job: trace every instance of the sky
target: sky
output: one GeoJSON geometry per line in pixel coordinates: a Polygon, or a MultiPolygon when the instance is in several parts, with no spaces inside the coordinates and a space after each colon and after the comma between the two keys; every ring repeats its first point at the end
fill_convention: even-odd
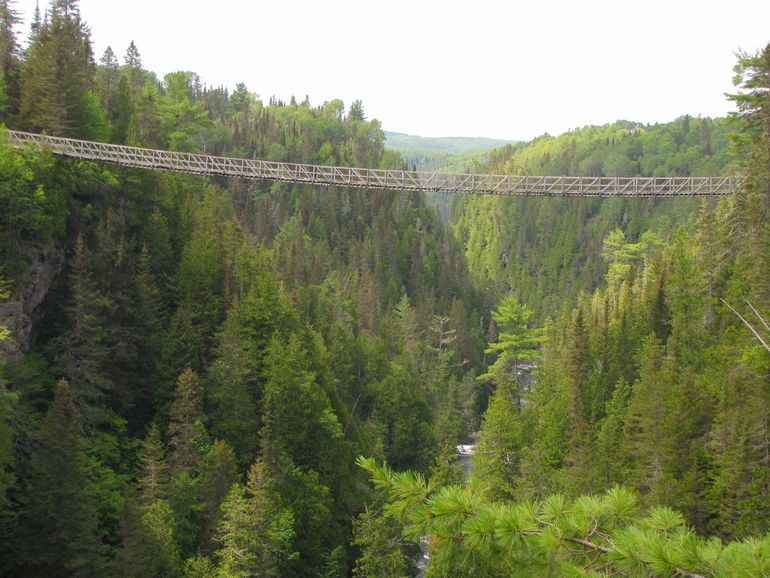
{"type": "MultiPolygon", "coordinates": [[[[569,0],[387,0],[269,0],[80,0],[81,15],[89,27],[97,61],[110,45],[121,62],[132,39],[141,54],[144,68],[159,75],[181,70],[195,71],[207,86],[232,89],[240,82],[266,102],[272,95],[287,102],[293,94],[300,102],[307,94],[313,107],[339,97],[348,106],[357,98],[363,102],[367,118],[378,118],[384,130],[430,137],[460,136],[528,140],[545,133],[556,135],[585,125],[610,123],[620,119],[645,123],[668,122],[681,115],[724,116],[735,107],[723,94],[734,91],[732,80],[736,51],[756,52],[770,42],[770,1],[664,0],[569,0]]],[[[23,45],[29,32],[28,22],[38,0],[15,0],[14,7],[26,21],[17,29],[23,45]]],[[[39,0],[41,11],[49,5],[48,0],[39,0]]]]}

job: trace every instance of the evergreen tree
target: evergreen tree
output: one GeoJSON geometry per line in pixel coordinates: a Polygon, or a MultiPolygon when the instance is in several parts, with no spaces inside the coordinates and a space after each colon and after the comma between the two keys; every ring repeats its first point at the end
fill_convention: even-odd
{"type": "Polygon", "coordinates": [[[17,548],[21,555],[23,574],[54,576],[100,576],[102,563],[97,536],[97,521],[90,482],[87,476],[83,439],[74,397],[68,383],[61,379],[57,385],[54,399],[37,437],[37,448],[31,460],[28,486],[24,496],[25,504],[20,518],[17,548]]]}
{"type": "Polygon", "coordinates": [[[174,523],[173,513],[167,501],[161,498],[145,506],[140,506],[134,495],[129,494],[124,503],[124,510],[121,522],[121,546],[114,562],[115,575],[133,578],[141,578],[147,576],[180,576],[180,552],[173,535],[174,523]]]}
{"type": "Polygon", "coordinates": [[[630,386],[622,379],[616,386],[611,399],[606,408],[606,415],[598,424],[598,429],[596,449],[597,469],[604,486],[609,487],[625,480],[625,470],[628,466],[621,449],[629,399],[631,392],[630,386]]]}
{"type": "Polygon", "coordinates": [[[82,137],[91,136],[83,133],[82,127],[86,118],[87,96],[92,84],[94,67],[88,28],[81,19],[77,2],[70,0],[53,0],[49,17],[35,32],[22,73],[20,113],[29,129],[56,135],[82,137]]]}
{"type": "Polygon", "coordinates": [[[743,145],[745,154],[750,166],[749,177],[755,190],[763,190],[767,192],[767,203],[770,204],[770,153],[766,144],[770,142],[770,43],[756,54],[739,53],[735,70],[734,84],[745,91],[728,97],[736,103],[738,111],[730,115],[737,119],[742,130],[736,137],[739,145],[743,145]]]}
{"type": "Polygon", "coordinates": [[[14,28],[20,21],[18,13],[13,6],[15,0],[2,0],[0,3],[0,69],[4,78],[9,78],[12,76],[14,67],[18,64],[19,47],[14,28]]]}
{"type": "Polygon", "coordinates": [[[767,387],[753,370],[736,360],[723,377],[724,390],[720,392],[719,407],[709,445],[713,453],[716,468],[714,482],[709,492],[716,518],[710,521],[710,529],[716,531],[724,538],[733,538],[764,533],[770,506],[770,496],[765,490],[770,480],[770,475],[765,453],[768,447],[767,416],[768,408],[767,387]]]}
{"type": "Polygon", "coordinates": [[[424,535],[432,535],[429,575],[540,576],[619,575],[642,576],[710,576],[721,577],[761,575],[769,570],[770,537],[764,537],[726,544],[698,536],[686,525],[684,516],[671,509],[657,506],[645,511],[640,510],[637,494],[617,486],[600,495],[580,497],[570,501],[559,495],[552,495],[541,501],[526,501],[516,504],[491,502],[473,485],[436,488],[412,472],[396,472],[359,457],[359,465],[371,473],[373,483],[387,499],[386,511],[389,516],[404,522],[403,537],[414,540],[424,535]]]}
{"type": "Polygon", "coordinates": [[[133,40],[132,40],[127,49],[124,59],[124,70],[126,74],[131,91],[132,101],[136,101],[140,92],[145,84],[141,56],[133,40]]]}
{"type": "Polygon", "coordinates": [[[134,405],[136,413],[144,423],[151,418],[154,408],[167,400],[166,383],[162,381],[159,372],[163,334],[168,318],[162,302],[162,296],[152,270],[153,260],[148,249],[144,245],[138,257],[134,279],[136,300],[134,304],[135,320],[134,330],[135,334],[136,358],[142,361],[142,375],[134,377],[136,392],[134,405]]]}
{"type": "Polygon", "coordinates": [[[70,264],[69,282],[71,291],[68,312],[70,327],[60,339],[57,363],[59,370],[73,385],[73,399],[83,419],[84,426],[91,427],[108,423],[109,415],[107,395],[114,387],[108,368],[111,356],[107,343],[106,329],[108,325],[106,318],[109,303],[97,287],[92,270],[92,257],[83,237],[78,235],[74,255],[70,264]]]}
{"type": "Polygon", "coordinates": [[[250,468],[246,486],[234,484],[222,506],[221,520],[219,526],[219,536],[222,546],[216,553],[219,560],[219,572],[225,575],[279,576],[281,563],[290,557],[288,548],[294,535],[294,520],[291,511],[279,508],[274,492],[274,482],[268,477],[265,465],[258,461],[250,468]]]}
{"type": "Polygon", "coordinates": [[[179,548],[174,539],[174,514],[168,503],[164,500],[157,500],[143,511],[142,522],[148,544],[148,551],[151,555],[152,567],[148,568],[149,572],[142,575],[167,576],[172,577],[180,575],[181,562],[179,548]]]}
{"type": "Polygon", "coordinates": [[[35,7],[30,25],[29,43],[32,44],[36,38],[39,31],[42,25],[43,21],[38,1],[35,7]]]}
{"type": "Polygon", "coordinates": [[[115,96],[121,76],[119,63],[111,47],[108,46],[100,60],[94,79],[95,90],[99,96],[101,105],[113,118],[115,114],[115,96]]]}
{"type": "Polygon", "coordinates": [[[365,121],[364,107],[362,101],[360,100],[356,100],[351,104],[347,118],[348,121],[365,121]]]}
{"type": "Polygon", "coordinates": [[[360,514],[353,524],[353,544],[361,551],[354,568],[354,575],[362,577],[383,576],[409,576],[412,570],[413,560],[408,551],[408,545],[401,536],[401,527],[393,518],[384,516],[382,512],[371,509],[360,514]]]}
{"type": "Polygon", "coordinates": [[[725,236],[726,243],[723,250],[736,252],[736,266],[743,269],[742,274],[750,283],[751,301],[761,309],[770,309],[770,292],[766,280],[770,274],[770,223],[767,219],[770,215],[770,43],[755,55],[740,53],[738,63],[735,68],[734,84],[744,90],[728,97],[736,102],[739,111],[730,115],[741,130],[732,138],[736,147],[741,152],[747,166],[745,194],[738,198],[732,217],[727,225],[729,231],[737,225],[739,234],[725,236]]]}
{"type": "Polygon", "coordinates": [[[497,353],[498,357],[485,374],[478,376],[480,380],[493,379],[498,386],[507,389],[512,399],[518,404],[522,396],[520,376],[525,364],[530,363],[539,357],[539,347],[544,340],[544,330],[530,327],[531,311],[516,298],[512,295],[508,295],[492,315],[498,331],[498,337],[496,342],[492,343],[485,353],[497,353]]]}
{"type": "Polygon", "coordinates": [[[289,457],[294,464],[302,468],[311,468],[319,472],[332,472],[336,469],[332,465],[341,448],[338,441],[342,436],[342,428],[322,384],[328,376],[316,372],[324,360],[321,356],[326,355],[319,337],[307,330],[307,340],[300,335],[293,335],[286,344],[276,339],[271,344],[266,355],[266,367],[267,381],[265,385],[262,443],[264,453],[282,453],[289,457]]]}
{"type": "Polygon", "coordinates": [[[142,452],[140,456],[137,482],[139,490],[139,502],[145,508],[168,495],[169,470],[165,455],[165,448],[157,424],[153,422],[142,444],[142,452]]]}
{"type": "Polygon", "coordinates": [[[639,355],[640,377],[633,387],[633,392],[629,401],[627,418],[625,424],[625,449],[632,458],[632,469],[630,479],[634,485],[648,495],[650,500],[657,502],[671,495],[673,480],[667,466],[670,458],[671,444],[666,431],[666,420],[667,404],[671,375],[666,369],[661,345],[650,336],[645,342],[639,355]]]}
{"type": "Polygon", "coordinates": [[[193,475],[197,474],[207,448],[207,436],[203,420],[202,388],[197,374],[189,368],[180,374],[177,383],[175,398],[169,413],[169,423],[167,435],[169,449],[168,460],[172,475],[186,474],[193,475]]]}
{"type": "Polygon", "coordinates": [[[4,119],[6,113],[15,111],[18,101],[19,46],[14,28],[20,21],[17,11],[13,8],[14,0],[0,0],[0,119],[4,119]]]}
{"type": "Polygon", "coordinates": [[[574,312],[568,341],[566,345],[565,360],[566,365],[565,369],[569,382],[569,389],[575,415],[576,422],[590,420],[593,408],[593,401],[588,381],[591,370],[591,360],[588,333],[582,308],[579,306],[574,312]]]}
{"type": "Polygon", "coordinates": [[[120,144],[125,143],[130,133],[134,110],[133,105],[130,99],[130,91],[128,81],[125,74],[121,74],[111,100],[111,106],[108,110],[112,127],[112,131],[110,137],[111,141],[120,144]]]}
{"type": "Polygon", "coordinates": [[[272,337],[293,331],[298,325],[297,315],[272,274],[264,268],[262,263],[254,263],[256,268],[238,303],[231,309],[219,335],[215,359],[210,367],[207,396],[213,406],[210,410],[212,435],[225,441],[236,450],[242,465],[246,467],[255,460],[259,452],[263,393],[266,367],[265,359],[272,337]]]}
{"type": "Polygon", "coordinates": [[[515,494],[516,478],[519,474],[518,467],[523,445],[521,428],[520,407],[504,388],[499,388],[490,399],[488,407],[483,417],[481,433],[476,454],[473,460],[476,469],[474,473],[479,482],[488,487],[491,497],[499,499],[511,499],[515,494]]]}
{"type": "Polygon", "coordinates": [[[228,493],[235,483],[239,481],[237,470],[237,460],[234,450],[225,442],[221,440],[216,440],[211,448],[204,464],[201,476],[200,495],[202,504],[201,517],[200,550],[204,555],[211,555],[216,548],[215,535],[220,518],[220,507],[228,493]]]}

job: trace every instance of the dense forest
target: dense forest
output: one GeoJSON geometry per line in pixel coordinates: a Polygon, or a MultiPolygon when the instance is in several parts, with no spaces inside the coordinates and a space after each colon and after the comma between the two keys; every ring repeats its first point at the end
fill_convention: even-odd
{"type": "MultiPolygon", "coordinates": [[[[770,85],[770,46],[758,55],[740,55],[735,116],[729,120],[685,117],[653,127],[624,122],[502,147],[478,171],[543,174],[656,175],[748,174],[745,190],[721,202],[455,198],[448,223],[421,195],[187,176],[54,158],[46,149],[16,150],[0,135],[0,576],[412,576],[419,537],[431,535],[429,576],[624,574],[755,575],[770,563],[766,521],[770,512],[770,408],[768,330],[770,85]],[[453,449],[466,435],[481,430],[474,475],[465,483],[453,449]],[[535,385],[523,387],[520,373],[535,364],[535,385]]],[[[407,166],[375,120],[367,120],[363,103],[261,100],[242,83],[231,90],[207,86],[193,71],[158,76],[143,68],[140,50],[132,42],[120,58],[110,48],[97,60],[77,0],[54,0],[38,14],[22,47],[12,0],[0,0],[0,120],[9,128],[141,146],[293,162],[392,168],[407,166]]]]}
{"type": "Polygon", "coordinates": [[[471,172],[471,167],[478,166],[488,159],[493,150],[517,142],[477,137],[473,138],[457,137],[429,138],[385,131],[386,143],[386,148],[399,153],[409,168],[418,171],[453,172],[471,172]]]}
{"type": "MultiPolygon", "coordinates": [[[[635,257],[642,259],[677,229],[695,231],[699,212],[699,202],[691,199],[599,199],[589,198],[515,199],[457,196],[454,200],[453,217],[455,234],[463,245],[471,272],[496,296],[512,291],[533,309],[541,320],[556,315],[563,305],[573,303],[581,291],[592,291],[602,283],[608,263],[602,254],[604,240],[617,228],[631,240],[642,242],[635,257]]],[[[728,153],[730,128],[724,119],[693,118],[684,116],[670,123],[648,126],[622,121],[606,126],[579,129],[557,137],[543,136],[531,142],[508,146],[492,152],[488,163],[480,171],[501,174],[600,176],[711,176],[734,172],[735,159],[728,153]]]]}
{"type": "Polygon", "coordinates": [[[473,475],[465,485],[441,482],[412,472],[398,473],[372,460],[359,460],[387,502],[385,509],[406,537],[432,536],[430,575],[537,576],[585,575],[756,576],[770,572],[769,372],[770,186],[770,44],[756,55],[740,53],[735,75],[737,112],[725,121],[683,117],[667,125],[644,127],[627,123],[581,129],[556,138],[546,137],[493,152],[487,171],[534,174],[642,175],[743,173],[748,179],[739,194],[716,202],[536,199],[507,200],[455,198],[453,221],[455,234],[464,247],[470,270],[484,292],[497,298],[487,338],[491,364],[479,378],[492,392],[483,419],[473,475]],[[520,377],[535,362],[534,386],[520,377]]]}
{"type": "MultiPolygon", "coordinates": [[[[371,498],[355,456],[373,455],[398,467],[427,471],[442,448],[477,426],[480,404],[471,372],[482,368],[484,303],[471,285],[460,246],[419,195],[198,178],[61,160],[39,150],[16,151],[0,142],[3,287],[4,358],[2,403],[0,572],[9,575],[346,575],[356,563],[352,524],[371,498]]],[[[130,45],[120,63],[111,49],[95,64],[87,28],[74,1],[56,1],[35,21],[29,46],[22,51],[15,41],[11,3],[3,2],[3,120],[9,127],[137,145],[304,162],[401,167],[399,156],[385,152],[380,124],[365,119],[362,103],[263,103],[240,84],[234,92],[206,87],[193,72],[177,72],[160,79],[142,68],[138,47],[130,45]]]]}

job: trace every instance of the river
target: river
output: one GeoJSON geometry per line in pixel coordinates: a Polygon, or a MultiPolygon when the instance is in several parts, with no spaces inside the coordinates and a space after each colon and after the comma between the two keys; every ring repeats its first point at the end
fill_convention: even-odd
{"type": "MultiPolygon", "coordinates": [[[[459,444],[456,448],[460,463],[462,464],[465,480],[469,477],[473,470],[473,466],[472,457],[475,453],[477,445],[473,444],[459,444]]],[[[424,578],[430,556],[429,544],[430,542],[430,536],[422,536],[419,543],[421,551],[421,555],[416,562],[416,566],[418,570],[417,577],[424,578]]],[[[473,441],[477,438],[478,434],[472,434],[469,441],[473,441]]]]}

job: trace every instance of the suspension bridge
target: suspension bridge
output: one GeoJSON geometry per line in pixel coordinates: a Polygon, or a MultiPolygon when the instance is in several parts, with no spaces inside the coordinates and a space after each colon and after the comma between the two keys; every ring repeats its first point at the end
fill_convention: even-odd
{"type": "Polygon", "coordinates": [[[213,176],[220,176],[327,186],[332,185],[354,188],[489,195],[591,197],[675,197],[724,196],[732,194],[740,188],[742,179],[734,177],[609,177],[535,176],[443,173],[301,164],[168,151],[36,134],[9,130],[6,134],[15,148],[23,148],[30,145],[49,149],[55,155],[72,158],[139,168],[213,176]]]}

